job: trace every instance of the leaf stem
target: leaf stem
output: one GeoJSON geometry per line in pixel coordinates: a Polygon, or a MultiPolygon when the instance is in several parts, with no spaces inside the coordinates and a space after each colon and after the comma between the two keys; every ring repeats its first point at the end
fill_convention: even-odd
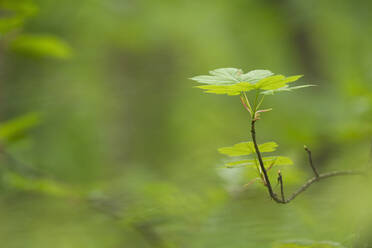
{"type": "Polygon", "coordinates": [[[257,109],[258,110],[262,103],[264,99],[265,95],[263,95],[258,104],[257,109]]]}
{"type": "Polygon", "coordinates": [[[251,111],[252,114],[253,110],[251,106],[248,98],[246,94],[246,92],[243,92],[244,97],[248,106],[251,111]]]}
{"type": "Polygon", "coordinates": [[[257,103],[259,95],[258,90],[256,90],[256,94],[254,104],[254,111],[252,112],[256,113],[258,106],[257,108],[258,104],[257,103]]]}

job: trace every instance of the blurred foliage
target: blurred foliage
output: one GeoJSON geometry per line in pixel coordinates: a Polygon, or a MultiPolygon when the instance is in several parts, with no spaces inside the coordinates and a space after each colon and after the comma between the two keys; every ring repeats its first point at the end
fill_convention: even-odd
{"type": "Polygon", "coordinates": [[[24,115],[7,121],[2,123],[0,123],[0,141],[4,144],[8,144],[23,138],[27,135],[27,131],[37,126],[40,122],[40,118],[38,114],[34,113],[31,113],[24,115]]]}
{"type": "Polygon", "coordinates": [[[66,196],[70,194],[69,190],[65,189],[63,186],[59,185],[52,181],[44,179],[37,179],[31,180],[14,173],[7,173],[9,174],[5,174],[3,180],[5,181],[6,185],[13,187],[18,190],[36,192],[42,193],[47,195],[56,196],[66,196]]]}
{"type": "Polygon", "coordinates": [[[1,35],[21,26],[22,26],[27,19],[28,18],[34,15],[38,12],[38,8],[32,1],[26,0],[0,0],[0,7],[1,10],[0,15],[0,31],[1,35]]]}
{"type": "MultiPolygon", "coordinates": [[[[303,148],[304,143],[312,149],[315,164],[320,172],[336,169],[364,168],[368,166],[372,136],[372,86],[370,35],[372,2],[368,1],[350,2],[273,0],[195,1],[142,0],[130,1],[106,0],[59,1],[41,0],[0,0],[0,138],[1,142],[0,167],[0,239],[6,248],[31,247],[70,247],[230,247],[369,247],[372,241],[370,237],[371,217],[370,182],[359,178],[336,178],[317,185],[286,206],[275,205],[267,196],[262,185],[243,186],[256,177],[250,168],[224,169],[224,158],[215,151],[215,147],[224,147],[249,137],[249,118],[238,99],[205,94],[194,88],[188,77],[216,68],[231,66],[249,71],[258,68],[267,68],[285,75],[303,74],[302,82],[319,86],[292,94],[270,97],[263,108],[275,107],[257,127],[258,142],[273,140],[280,142],[279,152],[292,158],[294,165],[283,167],[282,173],[286,192],[291,192],[311,174],[303,148]]],[[[270,171],[274,181],[277,174],[270,171]]]]}
{"type": "Polygon", "coordinates": [[[335,248],[337,247],[342,248],[343,246],[338,243],[334,242],[326,242],[328,241],[323,242],[305,241],[291,241],[287,242],[284,242],[281,244],[277,246],[273,246],[276,248],[335,248]]]}
{"type": "Polygon", "coordinates": [[[23,54],[27,54],[32,56],[41,57],[45,56],[49,57],[53,57],[61,59],[65,59],[70,58],[72,53],[71,49],[68,44],[67,44],[58,38],[48,35],[19,35],[12,41],[11,46],[12,51],[23,54]]]}

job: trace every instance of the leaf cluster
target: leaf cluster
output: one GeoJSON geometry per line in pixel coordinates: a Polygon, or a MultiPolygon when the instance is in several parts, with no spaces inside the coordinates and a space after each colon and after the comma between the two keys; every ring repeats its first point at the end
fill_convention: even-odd
{"type": "Polygon", "coordinates": [[[28,19],[33,16],[38,12],[38,7],[34,4],[32,0],[0,0],[0,41],[2,41],[6,44],[5,48],[10,51],[25,56],[36,58],[49,58],[63,60],[71,58],[73,54],[73,50],[68,43],[59,37],[52,34],[38,34],[30,33],[26,34],[22,32],[22,29],[28,19]]]}
{"type": "Polygon", "coordinates": [[[13,143],[25,137],[29,131],[36,127],[37,126],[41,123],[41,118],[40,114],[33,112],[26,114],[1,123],[0,124],[0,141],[2,145],[8,145],[13,143]]]}
{"type": "Polygon", "coordinates": [[[308,85],[294,86],[290,87],[289,84],[295,82],[303,76],[301,75],[296,75],[287,77],[283,75],[276,75],[268,70],[253,70],[247,73],[243,73],[242,69],[230,68],[222,68],[210,71],[210,75],[202,75],[193,77],[190,79],[205,85],[194,86],[197,88],[203,89],[206,93],[234,95],[239,95],[244,92],[248,92],[254,90],[258,91],[259,94],[266,95],[271,95],[277,92],[286,91],[290,91],[296,89],[308,87],[313,85],[308,85]]]}

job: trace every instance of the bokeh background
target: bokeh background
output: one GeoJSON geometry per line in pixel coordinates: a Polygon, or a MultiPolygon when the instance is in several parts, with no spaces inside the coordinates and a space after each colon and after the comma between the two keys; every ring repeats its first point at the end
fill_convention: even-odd
{"type": "Polygon", "coordinates": [[[218,0],[193,1],[177,0],[82,0],[78,1],[26,0],[0,0],[0,135],[1,145],[0,168],[0,246],[7,248],[56,248],[183,247],[187,248],[300,247],[371,247],[372,207],[368,178],[346,177],[333,178],[315,185],[287,206],[272,202],[261,184],[244,187],[255,175],[251,169],[223,169],[224,157],[217,153],[217,148],[249,140],[249,119],[238,98],[202,93],[189,78],[217,68],[234,67],[245,70],[266,69],[285,75],[305,74],[300,82],[318,85],[291,93],[284,93],[266,98],[265,107],[274,107],[257,125],[259,142],[276,141],[280,146],[279,153],[295,160],[295,165],[282,168],[287,195],[312,175],[303,148],[304,143],[312,149],[316,166],[322,172],[338,169],[368,169],[372,137],[372,1],[218,0]]]}

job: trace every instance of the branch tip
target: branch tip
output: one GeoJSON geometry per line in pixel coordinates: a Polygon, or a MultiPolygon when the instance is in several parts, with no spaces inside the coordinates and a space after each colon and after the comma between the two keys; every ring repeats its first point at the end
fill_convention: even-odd
{"type": "Polygon", "coordinates": [[[336,176],[351,175],[365,175],[364,171],[351,170],[339,171],[335,171],[327,173],[319,174],[318,173],[313,163],[311,154],[311,150],[305,145],[304,146],[305,151],[308,153],[309,162],[312,169],[315,175],[315,176],[307,181],[296,191],[287,199],[285,199],[284,194],[283,177],[280,170],[278,170],[278,182],[281,188],[281,197],[279,198],[276,193],[274,193],[273,189],[270,182],[266,168],[265,169],[263,161],[256,139],[255,123],[258,119],[253,119],[251,122],[251,133],[252,139],[261,170],[265,185],[272,200],[278,203],[285,204],[290,202],[303,192],[314,183],[323,179],[324,179],[336,176]]]}
{"type": "Polygon", "coordinates": [[[304,148],[305,150],[308,154],[309,163],[314,173],[316,178],[319,178],[319,174],[316,169],[314,165],[313,164],[312,156],[311,151],[305,144],[304,148]]]}

